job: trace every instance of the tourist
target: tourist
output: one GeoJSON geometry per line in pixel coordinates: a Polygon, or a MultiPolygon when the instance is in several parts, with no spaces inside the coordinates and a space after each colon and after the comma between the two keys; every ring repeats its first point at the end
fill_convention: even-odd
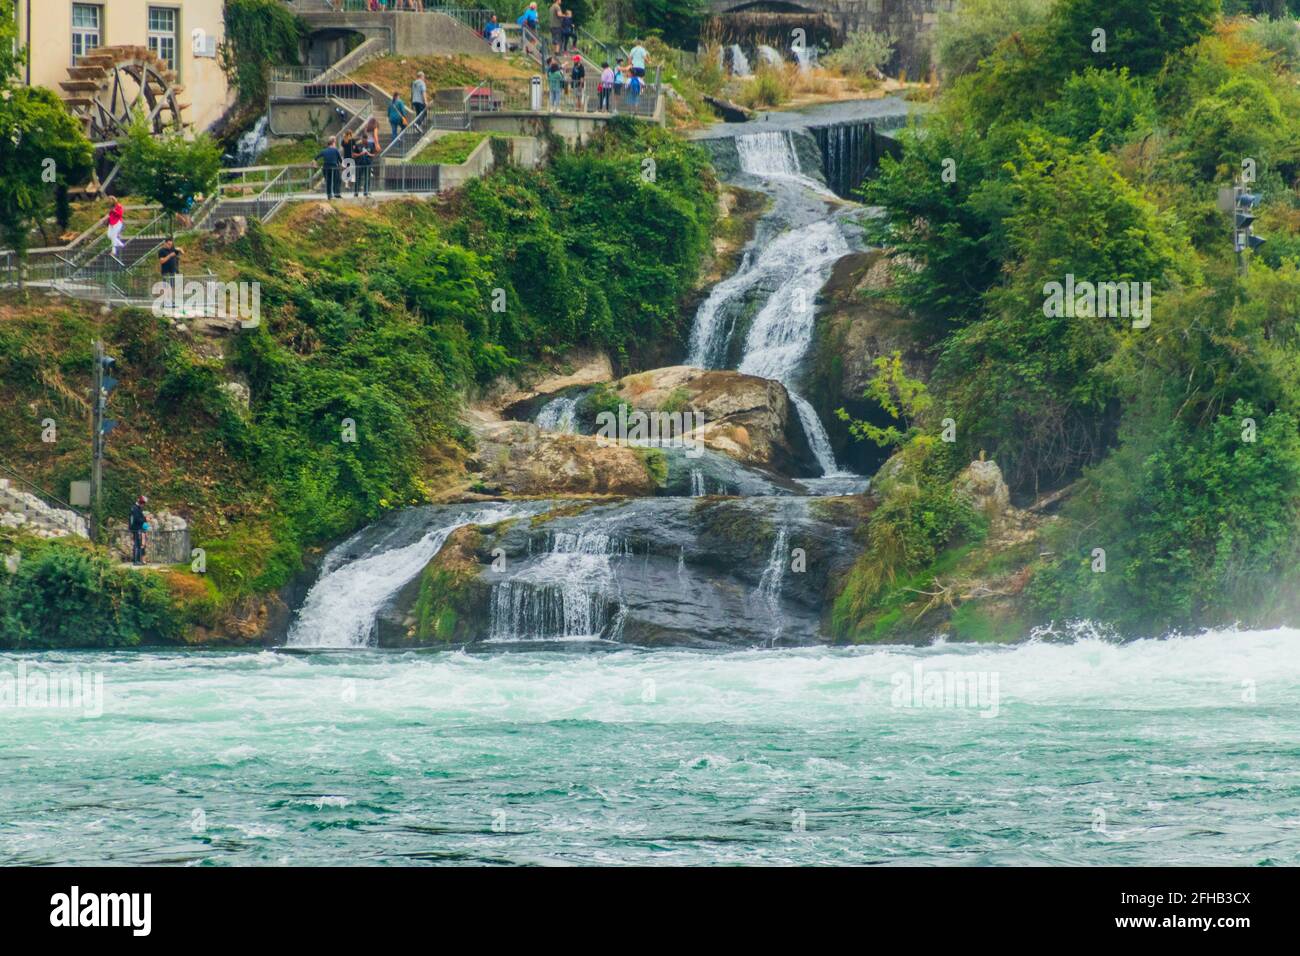
{"type": "Polygon", "coordinates": [[[646,74],[648,52],[639,40],[629,53],[632,70],[632,75],[637,77],[644,78],[646,74]]]}
{"type": "Polygon", "coordinates": [[[327,201],[340,197],[340,171],[342,164],[342,155],[336,145],[336,137],[332,136],[328,139],[326,147],[317,154],[316,159],[322,161],[327,201]]]}
{"type": "Polygon", "coordinates": [[[149,528],[147,517],[143,507],[147,502],[147,497],[140,495],[129,511],[128,529],[132,538],[132,564],[138,566],[144,564],[145,554],[145,535],[149,528]]]}
{"type": "Polygon", "coordinates": [[[349,129],[344,132],[340,146],[340,150],[344,163],[351,159],[355,160],[354,153],[354,149],[356,145],[356,140],[354,132],[349,129]]]}
{"type": "Polygon", "coordinates": [[[626,71],[625,62],[622,57],[618,57],[614,71],[614,80],[612,90],[613,99],[614,103],[613,108],[613,112],[617,113],[620,99],[622,95],[626,77],[626,71]]]}
{"type": "Polygon", "coordinates": [[[602,65],[602,70],[598,84],[598,110],[602,112],[609,112],[611,107],[610,101],[614,82],[614,71],[607,60],[602,65]]]}
{"type": "Polygon", "coordinates": [[[574,16],[572,10],[565,10],[561,19],[562,26],[561,41],[561,51],[566,52],[570,49],[577,49],[576,29],[574,16]]]}
{"type": "Polygon", "coordinates": [[[556,59],[551,58],[548,64],[547,71],[550,110],[555,113],[560,107],[565,84],[565,79],[563,71],[556,59]]]}
{"type": "Polygon", "coordinates": [[[392,128],[392,139],[396,141],[402,130],[409,124],[408,116],[413,115],[402,99],[399,91],[394,91],[388,107],[387,116],[392,128]]]}
{"type": "Polygon", "coordinates": [[[585,87],[585,68],[580,54],[574,54],[570,73],[570,85],[576,110],[586,112],[585,87]]]}
{"type": "Polygon", "coordinates": [[[500,49],[496,41],[497,35],[501,29],[497,16],[494,13],[485,24],[482,31],[482,36],[495,51],[504,52],[504,50],[500,49]]]}
{"type": "Polygon", "coordinates": [[[563,52],[562,45],[564,33],[563,22],[564,11],[559,0],[555,0],[550,7],[548,13],[552,52],[556,54],[563,52]]]}
{"type": "Polygon", "coordinates": [[[176,247],[173,237],[168,237],[158,252],[160,274],[164,277],[174,277],[179,274],[180,262],[183,251],[176,247]]]}
{"type": "Polygon", "coordinates": [[[638,108],[639,101],[639,97],[644,86],[642,79],[633,69],[632,75],[629,78],[627,84],[627,106],[629,110],[634,111],[638,108]]]}
{"type": "Polygon", "coordinates": [[[531,2],[517,21],[517,23],[522,29],[522,41],[526,55],[532,55],[535,49],[532,45],[538,38],[538,32],[539,28],[537,6],[536,2],[531,2]]]}
{"type": "Polygon", "coordinates": [[[427,85],[424,74],[421,70],[417,75],[412,85],[412,106],[414,110],[417,123],[421,120],[426,110],[426,103],[427,85]]]}
{"type": "Polygon", "coordinates": [[[355,172],[354,189],[354,198],[362,193],[368,197],[370,193],[371,169],[374,159],[379,155],[378,140],[378,120],[372,116],[367,122],[360,137],[354,145],[355,172]]]}
{"type": "Polygon", "coordinates": [[[117,252],[126,245],[120,237],[124,227],[124,209],[119,200],[112,196],[107,196],[112,205],[108,214],[106,235],[110,242],[110,256],[121,265],[125,265],[118,257],[117,252]]]}

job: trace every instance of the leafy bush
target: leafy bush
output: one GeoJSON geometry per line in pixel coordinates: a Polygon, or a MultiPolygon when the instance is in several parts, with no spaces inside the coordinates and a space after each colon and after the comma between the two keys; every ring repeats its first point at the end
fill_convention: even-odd
{"type": "Polygon", "coordinates": [[[824,67],[838,70],[850,75],[873,75],[882,69],[893,54],[893,46],[888,36],[870,29],[863,29],[849,34],[842,46],[832,51],[822,58],[821,62],[824,67]]]}
{"type": "Polygon", "coordinates": [[[935,29],[933,44],[938,67],[945,77],[952,79],[974,71],[981,60],[990,55],[997,46],[1010,37],[1043,23],[1050,5],[1049,0],[961,0],[953,10],[940,12],[935,29]]]}
{"type": "Polygon", "coordinates": [[[24,559],[12,576],[0,572],[0,642],[20,648],[66,647],[117,647],[176,640],[179,634],[170,593],[157,575],[122,568],[83,547],[58,543],[24,547],[24,559]]]}

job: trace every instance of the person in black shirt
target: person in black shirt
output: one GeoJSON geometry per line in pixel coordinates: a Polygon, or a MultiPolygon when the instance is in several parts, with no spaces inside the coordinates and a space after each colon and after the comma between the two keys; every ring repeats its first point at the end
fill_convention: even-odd
{"type": "Polygon", "coordinates": [[[161,275],[168,277],[176,276],[179,272],[180,262],[183,251],[176,247],[172,237],[168,237],[158,252],[161,275]]]}
{"type": "Polygon", "coordinates": [[[144,564],[144,533],[147,529],[147,518],[143,507],[147,502],[147,498],[143,495],[138,497],[130,510],[128,528],[132,537],[132,564],[139,565],[144,564]]]}
{"type": "Polygon", "coordinates": [[[341,193],[340,186],[340,173],[342,162],[342,156],[336,145],[336,137],[330,136],[327,145],[315,158],[323,162],[323,168],[327,200],[339,197],[341,193]]]}

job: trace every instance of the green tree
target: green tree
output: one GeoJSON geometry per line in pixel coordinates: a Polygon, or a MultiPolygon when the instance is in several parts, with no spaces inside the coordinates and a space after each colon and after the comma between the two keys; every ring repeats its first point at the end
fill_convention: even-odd
{"type": "Polygon", "coordinates": [[[953,10],[940,12],[934,35],[934,46],[937,63],[943,76],[950,80],[975,71],[979,63],[1010,37],[1040,26],[1045,21],[1050,4],[1049,0],[961,0],[953,10]]]}
{"type": "Polygon", "coordinates": [[[0,112],[0,238],[18,254],[20,282],[32,229],[47,218],[61,189],[85,182],[92,170],[93,151],[80,126],[51,90],[17,84],[19,56],[14,53],[15,28],[12,7],[6,7],[0,15],[0,112]]]}
{"type": "Polygon", "coordinates": [[[177,132],[156,138],[142,119],[138,118],[131,128],[121,151],[121,179],[128,190],[139,193],[159,204],[173,222],[176,215],[185,212],[194,196],[211,194],[217,188],[221,161],[220,150],[206,133],[189,140],[177,132]]]}

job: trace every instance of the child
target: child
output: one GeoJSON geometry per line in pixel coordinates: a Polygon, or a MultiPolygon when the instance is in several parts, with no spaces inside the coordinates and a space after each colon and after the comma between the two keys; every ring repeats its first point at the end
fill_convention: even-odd
{"type": "Polygon", "coordinates": [[[109,200],[113,203],[108,216],[107,236],[111,243],[110,254],[112,258],[120,264],[124,265],[117,255],[119,249],[123,248],[126,244],[119,238],[124,226],[124,209],[120,202],[115,197],[109,196],[109,200]]]}

